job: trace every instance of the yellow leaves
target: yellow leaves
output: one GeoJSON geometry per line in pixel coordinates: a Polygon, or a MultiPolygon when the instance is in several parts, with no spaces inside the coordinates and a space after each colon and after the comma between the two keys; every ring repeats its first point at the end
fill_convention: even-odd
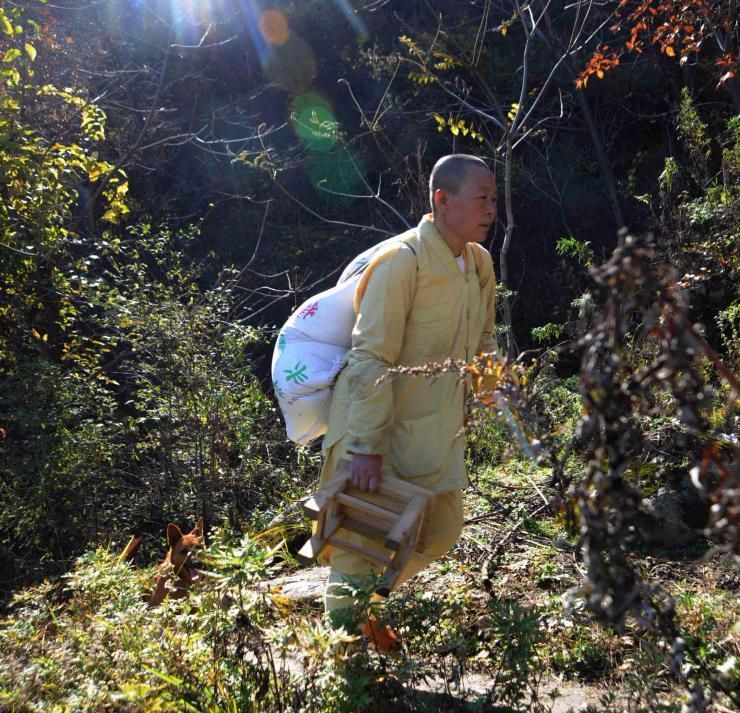
{"type": "Polygon", "coordinates": [[[434,76],[426,71],[421,72],[409,71],[408,78],[413,82],[420,85],[425,85],[429,84],[434,81],[434,76]]]}
{"type": "MultiPolygon", "coordinates": [[[[129,187],[126,175],[122,170],[115,175],[111,176],[108,182],[108,186],[103,194],[108,201],[108,206],[101,218],[104,222],[117,223],[130,212],[125,200],[129,187]]],[[[114,170],[114,166],[104,161],[98,161],[93,157],[85,166],[88,178],[92,182],[98,181],[101,177],[108,176],[114,170]]]]}
{"type": "Polygon", "coordinates": [[[436,78],[433,70],[441,72],[448,71],[461,64],[458,60],[451,55],[441,50],[431,50],[431,52],[423,52],[419,46],[410,38],[406,35],[400,35],[399,40],[407,49],[412,54],[417,58],[416,65],[420,71],[409,71],[407,77],[413,82],[420,85],[426,85],[432,83],[436,78]],[[432,60],[430,63],[430,53],[432,60]]]}
{"type": "Polygon", "coordinates": [[[36,60],[37,52],[34,46],[29,43],[25,43],[24,48],[27,54],[31,61],[36,60]]]}
{"type": "Polygon", "coordinates": [[[3,62],[9,63],[13,61],[21,56],[21,51],[16,48],[9,48],[5,53],[3,57],[3,62]]]}
{"type": "Polygon", "coordinates": [[[12,37],[14,34],[13,26],[8,18],[5,14],[4,11],[0,10],[0,26],[4,34],[12,37]]]}
{"type": "Polygon", "coordinates": [[[461,64],[460,62],[450,55],[444,52],[437,50],[435,50],[432,54],[438,61],[433,64],[434,68],[440,71],[448,71],[461,64]]]}
{"type": "Polygon", "coordinates": [[[504,392],[513,389],[519,389],[525,387],[528,380],[527,368],[520,364],[512,363],[496,354],[488,354],[476,358],[470,363],[463,367],[463,372],[471,375],[471,384],[475,397],[486,406],[494,405],[498,396],[504,392]]]}
{"type": "Polygon", "coordinates": [[[517,19],[519,13],[515,10],[509,19],[503,21],[501,25],[494,29],[500,33],[502,37],[506,37],[509,29],[514,23],[517,19]]]}
{"type": "Polygon", "coordinates": [[[86,167],[89,181],[94,183],[102,176],[110,172],[113,168],[113,166],[107,162],[101,161],[91,160],[86,167]]]}
{"type": "Polygon", "coordinates": [[[44,334],[42,335],[34,328],[32,328],[32,336],[38,340],[45,342],[48,342],[48,334],[44,334]]]}
{"type": "Polygon", "coordinates": [[[129,185],[125,175],[121,170],[120,174],[123,178],[115,177],[111,179],[112,188],[104,192],[105,197],[110,201],[107,209],[103,215],[102,220],[113,223],[117,223],[131,211],[125,203],[125,198],[128,192],[129,185]]]}
{"type": "Polygon", "coordinates": [[[279,611],[284,617],[295,611],[296,607],[296,600],[289,597],[283,596],[276,593],[270,593],[270,601],[279,611]]]}
{"type": "Polygon", "coordinates": [[[405,35],[401,35],[398,40],[412,53],[418,56],[422,54],[421,50],[411,38],[405,35]]]}
{"type": "Polygon", "coordinates": [[[495,401],[494,394],[501,381],[499,374],[484,374],[473,380],[473,390],[475,395],[482,404],[488,406],[492,405],[495,401]]]}
{"type": "Polygon", "coordinates": [[[453,136],[458,136],[469,137],[482,143],[485,138],[475,129],[473,124],[468,124],[465,119],[449,117],[446,121],[440,114],[433,113],[432,115],[437,125],[438,132],[443,132],[446,126],[453,136]]]}
{"type": "Polygon", "coordinates": [[[507,115],[508,119],[512,122],[514,121],[519,111],[519,103],[513,102],[507,115]]]}
{"type": "Polygon", "coordinates": [[[263,171],[269,174],[273,179],[277,176],[278,170],[272,159],[269,151],[257,152],[256,155],[246,150],[243,150],[237,154],[231,163],[239,162],[256,170],[263,171]]]}
{"type": "Polygon", "coordinates": [[[105,137],[105,132],[104,128],[106,116],[103,110],[95,104],[85,104],[82,108],[82,114],[81,129],[86,136],[95,141],[103,140],[105,137]]]}
{"type": "Polygon", "coordinates": [[[110,203],[108,208],[101,217],[101,220],[115,224],[117,223],[131,211],[122,201],[114,201],[110,203]]]}

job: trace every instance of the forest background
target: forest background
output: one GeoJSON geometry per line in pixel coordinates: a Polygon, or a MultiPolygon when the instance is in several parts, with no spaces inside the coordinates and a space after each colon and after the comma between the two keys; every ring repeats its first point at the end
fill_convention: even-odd
{"type": "MultiPolygon", "coordinates": [[[[648,652],[667,689],[699,705],[729,705],[740,674],[734,555],[738,555],[737,372],[740,361],[739,264],[740,88],[737,77],[738,13],[732,0],[612,2],[372,1],[259,2],[255,0],[61,0],[0,5],[0,291],[0,586],[7,611],[2,647],[18,662],[0,673],[0,703],[37,710],[87,694],[99,704],[207,709],[256,708],[357,709],[389,676],[359,676],[318,664],[299,686],[288,672],[247,664],[244,644],[262,662],[264,641],[244,623],[245,612],[264,629],[292,619],[277,604],[243,600],[242,588],[268,574],[273,544],[305,538],[307,524],[284,514],[315,485],[319,451],[287,442],[269,381],[271,352],[278,327],[303,300],[334,284],[346,262],[371,245],[411,227],[428,208],[427,178],[435,159],[451,151],[477,154],[494,166],[499,186],[499,218],[488,242],[499,277],[498,339],[506,359],[470,367],[474,375],[486,372],[508,405],[502,416],[476,404],[469,446],[471,530],[455,559],[468,578],[453,598],[425,600],[429,618],[444,613],[467,647],[416,654],[509,671],[478,704],[532,705],[533,681],[544,672],[617,671],[635,651],[648,652]],[[157,669],[160,648],[133,656],[122,682],[89,651],[101,632],[74,639],[80,620],[98,620],[101,603],[113,599],[136,640],[152,637],[134,592],[147,578],[114,558],[132,533],[145,535],[139,566],[158,560],[167,522],[193,523],[200,514],[206,519],[213,569],[240,594],[238,610],[211,622],[206,601],[195,598],[198,644],[157,669]],[[543,650],[542,610],[489,588],[478,619],[466,622],[460,603],[496,568],[519,564],[555,598],[576,585],[586,603],[576,637],[557,662],[543,650]],[[704,611],[691,633],[650,577],[654,547],[667,548],[667,562],[695,563],[679,572],[689,612],[704,611]],[[559,557],[567,550],[570,570],[543,573],[548,554],[516,550],[522,531],[559,557]],[[508,639],[512,626],[530,644],[498,659],[484,641],[508,639]],[[607,626],[597,634],[584,623],[588,613],[607,626]],[[623,647],[625,625],[641,633],[623,647]],[[49,655],[47,635],[67,654],[49,655]],[[206,656],[210,673],[195,675],[206,656]],[[90,680],[101,693],[82,693],[90,680]]],[[[311,633],[324,655],[336,643],[327,629],[311,633]]],[[[646,674],[635,688],[639,697],[654,684],[646,674]]],[[[401,707],[422,705],[395,690],[401,707]]]]}

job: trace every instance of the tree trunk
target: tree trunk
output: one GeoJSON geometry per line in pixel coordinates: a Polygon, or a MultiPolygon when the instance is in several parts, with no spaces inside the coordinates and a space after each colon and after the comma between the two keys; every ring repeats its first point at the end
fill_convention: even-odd
{"type": "Polygon", "coordinates": [[[731,78],[723,83],[722,87],[729,95],[733,103],[734,111],[738,114],[740,114],[740,82],[735,78],[731,78]]]}
{"type": "Polygon", "coordinates": [[[622,211],[615,179],[602,138],[594,121],[588,100],[583,90],[577,90],[576,94],[580,108],[596,153],[601,175],[606,187],[613,216],[618,230],[626,226],[622,211]]]}
{"type": "Polygon", "coordinates": [[[506,354],[510,357],[516,357],[519,351],[513,332],[512,319],[511,289],[509,281],[508,258],[512,236],[515,226],[512,199],[513,142],[512,132],[507,132],[506,143],[504,185],[504,191],[506,214],[506,225],[504,238],[500,254],[500,269],[501,283],[504,288],[503,305],[503,318],[506,331],[506,354]]]}
{"type": "MultiPolygon", "coordinates": [[[[576,96],[591,140],[596,152],[601,175],[605,185],[617,229],[625,228],[625,223],[616,182],[603,140],[594,121],[588,100],[584,90],[576,90],[576,96]]],[[[548,45],[555,59],[559,59],[557,52],[561,54],[568,52],[559,34],[552,23],[549,13],[544,14],[548,45]]],[[[571,55],[565,63],[574,82],[578,74],[571,55]]]]}

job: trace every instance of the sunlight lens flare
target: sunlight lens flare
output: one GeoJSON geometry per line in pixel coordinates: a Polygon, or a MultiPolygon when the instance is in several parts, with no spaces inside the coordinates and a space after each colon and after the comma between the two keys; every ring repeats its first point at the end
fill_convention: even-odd
{"type": "Polygon", "coordinates": [[[279,47],[285,44],[289,37],[290,32],[286,18],[278,9],[270,8],[261,13],[258,25],[260,32],[267,43],[273,46],[279,47]]]}
{"type": "Polygon", "coordinates": [[[367,30],[364,24],[348,0],[333,0],[346,19],[352,26],[359,35],[363,36],[367,35],[367,30]]]}
{"type": "Polygon", "coordinates": [[[177,42],[185,44],[196,44],[202,35],[204,29],[217,20],[211,2],[201,2],[197,0],[170,0],[170,15],[177,42]]]}
{"type": "Polygon", "coordinates": [[[295,132],[309,150],[317,152],[325,152],[331,150],[339,140],[339,124],[336,120],[328,101],[315,92],[307,92],[296,97],[291,104],[290,118],[295,132]]]}
{"type": "Polygon", "coordinates": [[[333,150],[321,153],[314,153],[307,163],[306,170],[309,181],[324,201],[335,203],[344,203],[352,200],[358,192],[362,192],[362,188],[364,176],[364,167],[358,156],[347,147],[337,145],[333,150]]]}

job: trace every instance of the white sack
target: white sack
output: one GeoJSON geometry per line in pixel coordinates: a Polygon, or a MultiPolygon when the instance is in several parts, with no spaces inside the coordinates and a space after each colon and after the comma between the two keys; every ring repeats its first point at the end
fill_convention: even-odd
{"type": "Polygon", "coordinates": [[[291,316],[281,330],[289,341],[296,340],[325,343],[340,346],[347,350],[351,345],[351,333],[355,318],[353,301],[355,289],[360,279],[359,275],[306,300],[291,316]]]}
{"type": "Polygon", "coordinates": [[[307,444],[326,433],[331,401],[331,391],[328,387],[320,391],[300,397],[295,397],[288,402],[282,402],[278,398],[286,423],[286,430],[288,438],[297,443],[307,444]]]}
{"type": "Polygon", "coordinates": [[[346,355],[351,346],[351,335],[355,320],[354,293],[367,264],[387,246],[397,241],[395,236],[372,247],[355,258],[344,270],[337,285],[305,301],[289,318],[280,331],[274,351],[271,370],[274,390],[285,421],[288,437],[295,442],[307,444],[327,431],[332,386],[345,361],[346,355]]]}
{"type": "Polygon", "coordinates": [[[344,270],[340,276],[337,284],[340,284],[352,277],[361,274],[369,262],[386,247],[391,245],[398,240],[399,236],[394,236],[371,247],[353,259],[344,270]]]}
{"type": "Polygon", "coordinates": [[[353,301],[355,288],[359,280],[358,276],[317,295],[304,302],[291,316],[280,331],[272,360],[272,377],[274,390],[285,421],[288,437],[295,442],[306,444],[325,433],[327,428],[332,385],[343,365],[347,352],[351,345],[351,333],[355,318],[353,301]]]}

